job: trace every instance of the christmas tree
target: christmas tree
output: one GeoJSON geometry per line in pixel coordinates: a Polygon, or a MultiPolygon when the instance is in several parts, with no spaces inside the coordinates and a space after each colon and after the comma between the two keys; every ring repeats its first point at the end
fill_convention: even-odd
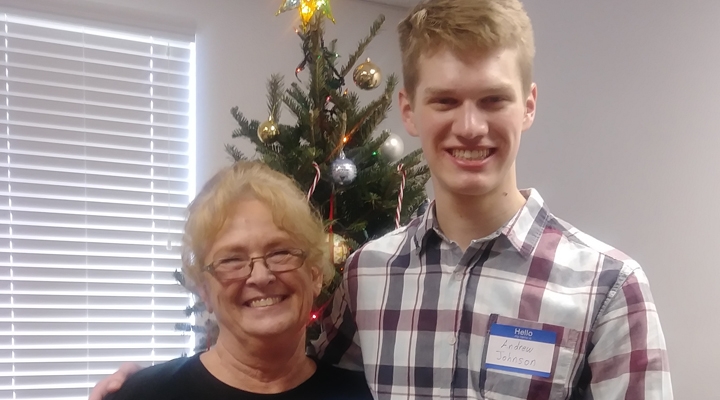
{"type": "MultiPolygon", "coordinates": [[[[232,134],[232,138],[246,138],[254,144],[257,158],[274,169],[294,178],[308,194],[308,199],[325,219],[329,246],[337,270],[332,284],[326,287],[317,300],[312,318],[317,318],[340,281],[343,266],[348,255],[369,240],[379,237],[405,223],[426,205],[425,185],[429,177],[429,171],[423,163],[420,149],[403,156],[402,139],[386,130],[374,136],[377,127],[387,116],[398,80],[394,75],[387,76],[381,96],[368,104],[361,107],[358,95],[346,84],[350,74],[355,85],[362,90],[372,90],[380,86],[383,80],[381,70],[368,59],[356,66],[369,44],[381,29],[385,19],[382,15],[374,22],[368,35],[360,41],[355,51],[343,63],[335,51],[336,39],[326,44],[323,30],[327,20],[334,22],[329,0],[283,0],[278,14],[292,10],[299,11],[302,23],[296,31],[301,41],[301,61],[295,70],[295,80],[286,88],[282,75],[271,75],[267,87],[268,117],[261,120],[250,120],[235,107],[230,111],[239,126],[232,134]],[[294,115],[295,125],[279,124],[283,107],[294,115]]],[[[203,326],[179,326],[184,330],[192,330],[208,336],[199,344],[202,349],[214,343],[215,327],[210,323],[203,326]]],[[[226,144],[226,151],[236,161],[248,158],[234,145],[226,144]]],[[[311,324],[307,338],[312,339],[318,334],[318,324],[311,324]]],[[[188,316],[203,311],[202,303],[187,309],[188,316]]]]}

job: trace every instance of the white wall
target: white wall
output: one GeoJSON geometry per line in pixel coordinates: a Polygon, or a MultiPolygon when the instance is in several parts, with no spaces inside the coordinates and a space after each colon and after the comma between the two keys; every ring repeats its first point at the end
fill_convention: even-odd
{"type": "Polygon", "coordinates": [[[534,127],[525,135],[518,167],[521,185],[538,187],[556,214],[638,259],[649,276],[667,338],[676,399],[718,399],[716,380],[719,372],[720,348],[714,344],[714,334],[720,331],[718,282],[720,273],[717,257],[720,247],[720,69],[720,2],[708,0],[665,1],[637,0],[575,1],[563,0],[526,0],[526,6],[534,23],[538,50],[535,75],[539,85],[538,115],[534,127]]]}

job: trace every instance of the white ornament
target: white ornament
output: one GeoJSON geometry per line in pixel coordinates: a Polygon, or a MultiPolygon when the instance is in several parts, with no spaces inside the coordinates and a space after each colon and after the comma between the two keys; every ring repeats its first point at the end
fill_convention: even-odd
{"type": "Polygon", "coordinates": [[[386,160],[390,162],[394,162],[399,160],[403,157],[404,153],[404,144],[400,136],[392,132],[381,146],[379,150],[380,155],[386,160]]]}

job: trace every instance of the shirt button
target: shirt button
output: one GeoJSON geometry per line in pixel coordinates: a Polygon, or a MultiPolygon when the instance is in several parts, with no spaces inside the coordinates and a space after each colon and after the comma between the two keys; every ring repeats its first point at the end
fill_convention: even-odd
{"type": "Polygon", "coordinates": [[[454,279],[457,281],[462,281],[463,279],[463,275],[460,273],[455,273],[454,275],[454,279]]]}
{"type": "Polygon", "coordinates": [[[448,341],[451,345],[454,345],[456,343],[456,339],[455,336],[451,336],[448,341]]]}

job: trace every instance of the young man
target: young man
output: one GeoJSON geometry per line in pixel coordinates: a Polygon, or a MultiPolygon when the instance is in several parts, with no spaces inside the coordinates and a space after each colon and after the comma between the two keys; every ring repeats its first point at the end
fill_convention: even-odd
{"type": "MultiPolygon", "coordinates": [[[[431,172],[436,198],[421,218],[359,249],[348,261],[343,282],[327,314],[325,330],[315,346],[323,359],[351,369],[363,369],[376,399],[560,399],[673,399],[664,338],[646,276],[637,262],[553,216],[535,190],[520,191],[516,183],[515,162],[522,133],[534,123],[537,89],[532,80],[534,42],[531,24],[519,0],[427,0],[415,7],[399,27],[405,87],[398,98],[407,132],[419,138],[431,172]]],[[[129,372],[123,369],[97,386],[90,400],[98,399],[129,372]]]]}
{"type": "Polygon", "coordinates": [[[436,198],[423,217],[361,248],[348,260],[345,279],[330,310],[324,335],[316,346],[324,359],[349,368],[362,368],[377,399],[423,398],[562,399],[673,399],[664,338],[646,276],[636,262],[552,215],[537,191],[517,189],[515,163],[522,134],[534,123],[537,89],[531,78],[535,43],[529,18],[518,0],[431,0],[421,2],[399,26],[404,82],[398,101],[408,134],[419,138],[430,169],[436,198]]]}

